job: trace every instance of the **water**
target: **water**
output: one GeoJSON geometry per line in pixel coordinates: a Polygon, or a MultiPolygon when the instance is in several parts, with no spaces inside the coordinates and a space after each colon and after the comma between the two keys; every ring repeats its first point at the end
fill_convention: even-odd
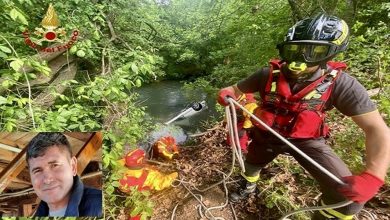
{"type": "Polygon", "coordinates": [[[202,125],[202,121],[210,119],[217,116],[215,109],[215,97],[207,97],[207,95],[201,93],[191,95],[197,97],[191,100],[186,97],[182,89],[182,83],[177,81],[164,81],[144,86],[137,90],[140,95],[139,100],[143,106],[147,106],[146,112],[156,124],[162,124],[177,116],[182,110],[187,108],[191,103],[205,100],[207,104],[208,108],[198,113],[191,117],[181,120],[174,121],[171,125],[175,125],[180,127],[187,133],[195,133],[203,131],[202,125]]]}

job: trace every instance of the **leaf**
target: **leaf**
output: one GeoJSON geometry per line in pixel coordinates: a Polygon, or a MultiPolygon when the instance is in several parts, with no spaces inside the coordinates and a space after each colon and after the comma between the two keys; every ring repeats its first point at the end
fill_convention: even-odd
{"type": "Polygon", "coordinates": [[[7,98],[6,98],[2,96],[0,96],[0,105],[7,104],[7,98]]]}
{"type": "Polygon", "coordinates": [[[115,187],[119,187],[119,182],[117,181],[115,181],[110,184],[115,187]]]}
{"type": "Polygon", "coordinates": [[[10,16],[14,21],[19,20],[22,24],[27,25],[28,25],[27,19],[25,17],[20,11],[14,8],[10,11],[10,16]]]}
{"type": "Polygon", "coordinates": [[[111,185],[109,186],[108,186],[106,191],[108,195],[111,195],[114,191],[115,190],[113,186],[111,185]]]}
{"type": "Polygon", "coordinates": [[[5,126],[6,127],[6,131],[11,132],[13,130],[14,124],[12,122],[8,121],[5,126]]]}
{"type": "Polygon", "coordinates": [[[11,49],[5,46],[1,45],[0,46],[0,50],[1,50],[6,53],[12,53],[11,49]]]}
{"type": "Polygon", "coordinates": [[[148,215],[143,214],[141,217],[141,220],[147,220],[148,215]]]}
{"type": "Polygon", "coordinates": [[[109,166],[110,158],[108,156],[104,156],[103,159],[103,163],[105,168],[107,168],[109,166]]]}
{"type": "Polygon", "coordinates": [[[115,87],[113,87],[111,88],[114,93],[119,94],[119,90],[115,87]]]}
{"type": "Polygon", "coordinates": [[[131,66],[132,71],[137,74],[138,74],[138,68],[134,62],[131,66]]]}
{"type": "Polygon", "coordinates": [[[5,88],[8,88],[10,84],[10,81],[9,80],[5,80],[2,82],[2,86],[5,88]]]}
{"type": "Polygon", "coordinates": [[[151,64],[155,64],[155,60],[153,56],[149,55],[147,56],[149,61],[151,64]]]}
{"type": "Polygon", "coordinates": [[[142,210],[143,209],[139,206],[138,206],[134,208],[130,214],[130,216],[135,216],[139,214],[142,210]]]}
{"type": "Polygon", "coordinates": [[[10,12],[10,16],[15,22],[16,20],[16,19],[18,16],[18,12],[14,7],[10,12]]]}
{"type": "Polygon", "coordinates": [[[67,128],[68,130],[72,130],[80,126],[78,125],[80,124],[71,124],[73,125],[69,125],[67,128]]]}
{"type": "Polygon", "coordinates": [[[19,13],[18,17],[20,22],[25,25],[28,25],[28,21],[27,20],[23,14],[19,13]]]}
{"type": "Polygon", "coordinates": [[[22,67],[24,63],[23,61],[19,59],[16,59],[10,63],[10,67],[16,71],[18,72],[21,67],[22,67]]]}
{"type": "Polygon", "coordinates": [[[78,50],[76,53],[77,56],[79,57],[83,57],[87,54],[82,50],[78,50]]]}
{"type": "Polygon", "coordinates": [[[1,50],[0,53],[0,57],[2,58],[6,58],[4,59],[8,58],[7,54],[2,52],[1,50]]]}
{"type": "Polygon", "coordinates": [[[109,90],[104,91],[103,95],[104,93],[104,96],[108,96],[111,92],[111,89],[107,89],[109,90]]]}
{"type": "Polygon", "coordinates": [[[95,40],[100,40],[100,36],[98,31],[96,29],[93,34],[95,40]]]}
{"type": "Polygon", "coordinates": [[[19,107],[22,108],[23,108],[23,104],[21,99],[17,99],[16,102],[17,102],[19,107]]]}

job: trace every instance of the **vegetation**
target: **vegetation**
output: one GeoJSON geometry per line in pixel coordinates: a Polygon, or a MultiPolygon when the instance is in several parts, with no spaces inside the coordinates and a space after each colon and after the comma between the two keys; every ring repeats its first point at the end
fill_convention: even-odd
{"type": "MultiPolygon", "coordinates": [[[[105,200],[106,218],[115,219],[123,210],[123,204],[145,208],[136,210],[126,209],[125,215],[142,213],[143,219],[151,215],[151,205],[146,200],[147,196],[135,194],[125,198],[116,189],[122,168],[115,162],[122,157],[126,150],[133,148],[153,125],[144,119],[144,107],[137,103],[136,88],[165,79],[186,81],[185,89],[194,95],[200,88],[212,95],[218,88],[235,83],[267,63],[272,58],[277,56],[276,44],[282,40],[287,29],[299,19],[323,11],[337,15],[346,20],[351,28],[351,34],[349,50],[337,58],[347,62],[351,75],[355,76],[368,89],[378,89],[377,94],[373,96],[386,121],[390,123],[390,92],[389,85],[390,57],[389,42],[390,4],[387,0],[357,1],[259,0],[195,0],[147,0],[85,1],[81,0],[57,1],[52,3],[68,39],[74,29],[80,33],[73,47],[64,53],[38,59],[38,51],[28,47],[22,34],[26,29],[33,33],[36,27],[42,28],[41,23],[51,0],[0,0],[0,130],[8,131],[81,131],[104,130],[105,138],[103,157],[105,173],[105,200]]],[[[341,128],[336,127],[337,132],[332,140],[336,150],[354,170],[359,170],[363,160],[364,143],[362,135],[356,135],[356,127],[348,126],[341,128]]],[[[281,187],[264,197],[269,199],[268,206],[276,205],[286,210],[296,206],[281,196],[288,189],[281,187]]],[[[331,119],[347,121],[347,125],[353,124],[334,112],[331,119]]],[[[32,40],[38,40],[39,36],[31,34],[32,40]]],[[[49,47],[44,41],[40,46],[49,47]]],[[[290,166],[287,170],[296,169],[290,166]]]]}

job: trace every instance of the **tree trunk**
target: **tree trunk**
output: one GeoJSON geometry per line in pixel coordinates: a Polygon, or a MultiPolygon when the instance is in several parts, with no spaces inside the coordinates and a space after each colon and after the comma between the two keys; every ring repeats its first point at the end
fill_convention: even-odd
{"type": "Polygon", "coordinates": [[[52,88],[54,87],[55,92],[62,94],[68,86],[61,85],[61,83],[67,80],[73,80],[77,72],[77,66],[75,62],[72,63],[68,65],[70,66],[65,66],[58,72],[57,76],[52,82],[49,87],[48,87],[37,96],[34,100],[34,105],[38,105],[42,107],[49,107],[54,104],[56,98],[57,97],[52,94],[52,88]]]}

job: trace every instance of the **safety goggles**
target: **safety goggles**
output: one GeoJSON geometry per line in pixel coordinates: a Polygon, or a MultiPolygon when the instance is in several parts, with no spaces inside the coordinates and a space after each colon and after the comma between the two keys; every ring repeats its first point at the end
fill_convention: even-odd
{"type": "Polygon", "coordinates": [[[332,51],[334,51],[335,44],[320,41],[322,42],[306,40],[304,41],[291,41],[280,44],[277,47],[279,50],[280,55],[283,60],[290,61],[294,61],[310,63],[315,63],[320,62],[326,60],[333,55],[332,51]]]}

